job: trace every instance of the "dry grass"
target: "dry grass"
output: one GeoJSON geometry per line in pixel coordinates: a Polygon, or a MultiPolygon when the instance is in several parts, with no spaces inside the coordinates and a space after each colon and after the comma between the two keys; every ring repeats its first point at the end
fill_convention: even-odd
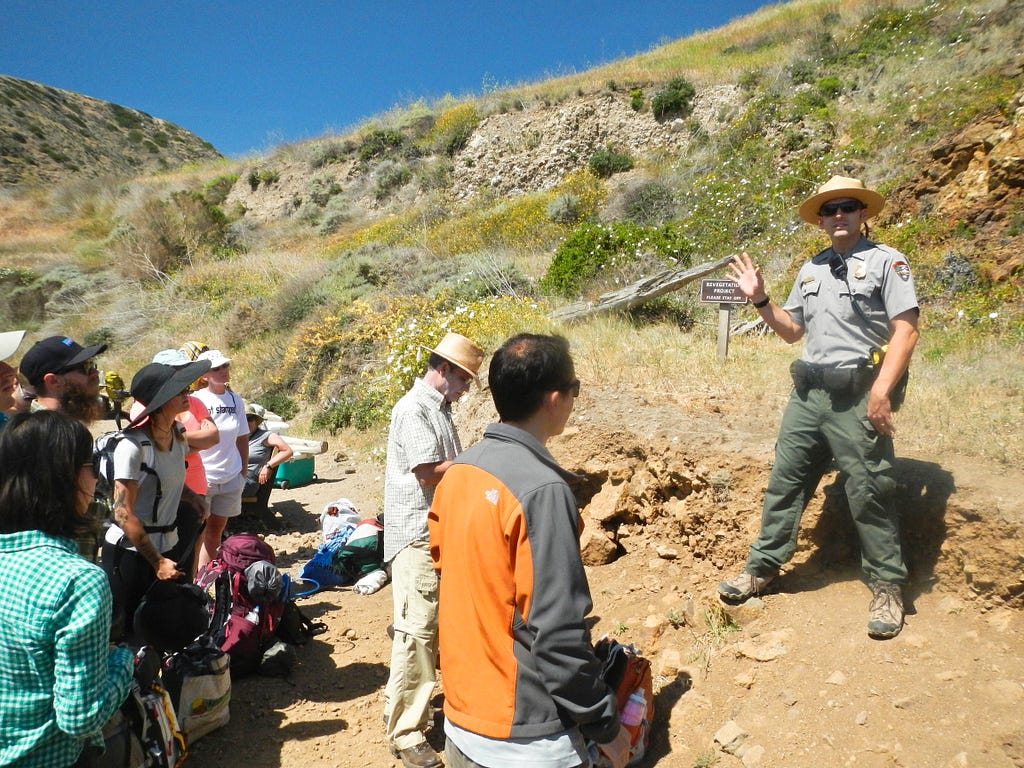
{"type": "MultiPolygon", "coordinates": [[[[691,402],[694,408],[705,407],[709,401],[741,418],[777,421],[789,391],[788,364],[800,354],[800,344],[790,346],[774,336],[732,338],[726,362],[717,361],[717,329],[709,314],[709,322],[686,334],[666,324],[637,328],[621,318],[603,318],[563,330],[571,341],[580,378],[589,384],[629,388],[642,387],[647,393],[672,395],[680,402],[691,402]]],[[[925,455],[957,455],[978,458],[1013,467],[1024,463],[1024,367],[1024,349],[1008,349],[992,341],[964,341],[961,346],[937,359],[930,352],[932,345],[925,330],[912,366],[912,377],[906,405],[897,418],[897,451],[925,455]]]]}

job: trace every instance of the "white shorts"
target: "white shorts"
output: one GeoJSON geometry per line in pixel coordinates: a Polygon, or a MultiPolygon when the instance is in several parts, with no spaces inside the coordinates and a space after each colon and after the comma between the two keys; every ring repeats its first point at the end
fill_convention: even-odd
{"type": "Polygon", "coordinates": [[[245,478],[241,475],[235,475],[234,477],[221,483],[208,482],[206,501],[210,514],[226,518],[235,517],[241,515],[241,501],[245,478]]]}

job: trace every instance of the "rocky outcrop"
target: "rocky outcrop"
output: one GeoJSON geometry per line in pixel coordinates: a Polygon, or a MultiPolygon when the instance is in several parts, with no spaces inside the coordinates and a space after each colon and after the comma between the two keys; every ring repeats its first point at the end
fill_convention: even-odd
{"type": "Polygon", "coordinates": [[[981,115],[956,133],[933,145],[922,162],[923,168],[917,180],[899,193],[888,213],[890,217],[929,213],[974,228],[977,237],[984,238],[989,263],[988,276],[997,281],[1005,279],[1024,268],[1024,255],[1007,241],[1021,225],[1019,207],[1024,195],[1024,91],[1020,91],[1010,105],[1009,116],[1002,111],[981,115]]]}
{"type": "Polygon", "coordinates": [[[457,199],[467,199],[486,191],[514,195],[551,188],[571,172],[584,168],[597,150],[610,146],[638,158],[678,154],[690,140],[690,126],[710,129],[719,124],[738,100],[738,88],[725,86],[709,89],[695,97],[692,121],[676,120],[660,122],[648,111],[633,111],[627,94],[609,91],[576,97],[559,104],[535,106],[522,111],[491,115],[481,122],[464,148],[455,158],[454,193],[457,199]]]}

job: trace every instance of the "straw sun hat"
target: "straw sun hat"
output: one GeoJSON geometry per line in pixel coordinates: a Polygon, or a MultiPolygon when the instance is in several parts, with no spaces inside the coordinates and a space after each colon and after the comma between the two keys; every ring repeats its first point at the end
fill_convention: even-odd
{"type": "Polygon", "coordinates": [[[476,378],[484,357],[483,349],[466,337],[456,333],[448,333],[434,349],[423,347],[430,352],[436,354],[460,368],[476,378]]]}
{"type": "Polygon", "coordinates": [[[838,176],[834,176],[819,187],[817,193],[807,199],[799,206],[798,213],[801,219],[810,224],[818,225],[819,211],[822,205],[833,199],[850,198],[860,201],[865,207],[867,218],[877,215],[884,208],[885,199],[878,193],[866,188],[860,179],[838,176]]]}

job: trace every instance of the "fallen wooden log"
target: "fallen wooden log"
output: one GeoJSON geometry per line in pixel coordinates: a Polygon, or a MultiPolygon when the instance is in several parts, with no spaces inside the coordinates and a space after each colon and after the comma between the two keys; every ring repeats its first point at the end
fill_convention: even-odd
{"type": "Polygon", "coordinates": [[[317,441],[309,439],[295,437],[288,435],[280,435],[284,440],[292,449],[296,454],[309,455],[314,455],[323,453],[328,450],[328,445],[327,441],[317,441]]]}
{"type": "Polygon", "coordinates": [[[655,275],[643,278],[621,289],[604,294],[593,302],[577,302],[558,308],[549,314],[551,319],[563,322],[569,322],[605,312],[621,311],[674,291],[683,286],[721,269],[734,259],[731,255],[712,262],[684,270],[666,270],[655,275]]]}

